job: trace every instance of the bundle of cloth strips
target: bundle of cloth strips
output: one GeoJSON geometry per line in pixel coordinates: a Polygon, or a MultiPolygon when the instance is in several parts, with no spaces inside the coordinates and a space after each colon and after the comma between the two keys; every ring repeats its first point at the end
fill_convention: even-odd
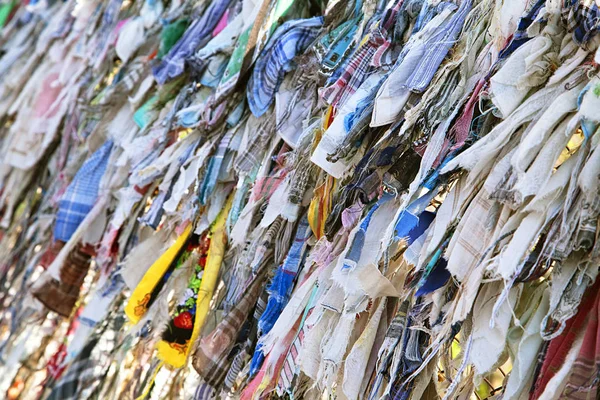
{"type": "Polygon", "coordinates": [[[0,0],[0,398],[9,400],[280,399],[407,400],[430,399],[600,399],[600,51],[600,2],[589,0],[0,0]]]}

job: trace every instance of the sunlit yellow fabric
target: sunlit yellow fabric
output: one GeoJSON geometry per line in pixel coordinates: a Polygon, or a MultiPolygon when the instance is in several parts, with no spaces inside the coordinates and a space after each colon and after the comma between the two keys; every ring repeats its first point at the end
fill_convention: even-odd
{"type": "Polygon", "coordinates": [[[190,224],[172,246],[164,253],[161,256],[148,270],[133,292],[125,308],[125,312],[129,319],[133,323],[137,323],[146,312],[148,308],[148,303],[152,292],[171,264],[173,262],[188,239],[192,231],[192,224],[190,224]]]}
{"type": "MultiPolygon", "coordinates": [[[[319,239],[324,236],[325,222],[332,209],[332,195],[334,191],[335,181],[335,177],[327,176],[322,184],[315,188],[308,211],[308,221],[312,231],[316,238],[319,239]]],[[[326,112],[325,116],[323,119],[323,132],[330,126],[334,109],[331,105],[326,112]]],[[[314,144],[315,148],[322,136],[322,132],[318,131],[316,134],[316,139],[314,144]]]]}
{"type": "Polygon", "coordinates": [[[217,282],[221,265],[224,255],[227,242],[227,238],[225,225],[232,203],[233,195],[230,195],[226,204],[219,214],[212,226],[209,233],[210,237],[210,245],[200,287],[196,304],[196,311],[193,330],[190,340],[186,344],[182,345],[171,343],[162,340],[157,344],[158,353],[158,357],[166,363],[176,368],[184,367],[192,346],[191,346],[196,340],[205,321],[210,308],[210,304],[217,282]]]}

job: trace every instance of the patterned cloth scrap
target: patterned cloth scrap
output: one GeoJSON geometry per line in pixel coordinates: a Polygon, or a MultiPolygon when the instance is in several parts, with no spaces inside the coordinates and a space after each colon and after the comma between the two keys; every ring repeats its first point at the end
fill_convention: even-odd
{"type": "Polygon", "coordinates": [[[454,44],[463,26],[466,17],[471,9],[472,1],[468,0],[464,0],[450,20],[425,41],[424,45],[425,49],[419,61],[419,66],[410,76],[405,83],[406,87],[412,91],[419,92],[423,92],[428,86],[439,67],[451,48],[454,44]]]}
{"type": "Polygon", "coordinates": [[[185,264],[189,265],[191,272],[187,286],[177,305],[175,307],[174,313],[163,332],[162,339],[174,346],[183,346],[190,340],[194,323],[194,319],[196,311],[196,304],[203,275],[210,241],[206,233],[200,236],[196,235],[192,235],[186,246],[185,250],[177,261],[177,268],[181,267],[185,264]]]}
{"type": "Polygon", "coordinates": [[[582,344],[577,357],[573,365],[568,379],[562,393],[561,398],[565,398],[583,400],[593,400],[598,398],[599,391],[600,361],[600,327],[599,323],[600,311],[600,291],[590,293],[594,295],[594,304],[589,313],[582,344]]]}
{"type": "Polygon", "coordinates": [[[244,341],[240,340],[244,333],[243,327],[247,321],[262,289],[265,269],[264,267],[262,272],[254,278],[250,286],[246,288],[241,297],[213,331],[201,339],[196,351],[193,356],[193,366],[204,381],[214,387],[221,385],[225,379],[232,363],[239,353],[244,341]]]}
{"type": "Polygon", "coordinates": [[[573,40],[579,45],[585,47],[600,29],[600,11],[595,1],[573,0],[564,0],[562,14],[563,18],[566,22],[568,31],[572,33],[573,40]]]}
{"type": "Polygon", "coordinates": [[[250,109],[255,116],[260,117],[266,112],[273,101],[286,73],[294,69],[293,59],[304,51],[316,38],[321,31],[323,24],[323,17],[315,17],[313,18],[286,22],[275,31],[269,42],[257,60],[251,77],[247,87],[247,96],[250,109]]]}
{"type": "Polygon", "coordinates": [[[68,241],[92,208],[98,197],[100,182],[106,169],[113,145],[112,141],[108,140],[86,160],[80,169],[76,174],[59,203],[59,207],[54,232],[54,239],[66,242],[68,241]]]}
{"type": "Polygon", "coordinates": [[[202,205],[206,205],[216,186],[222,164],[233,137],[239,128],[234,128],[227,131],[219,143],[216,151],[208,162],[206,174],[203,181],[200,193],[200,202],[202,205]]]}
{"type": "Polygon", "coordinates": [[[46,399],[49,400],[75,400],[80,398],[80,393],[85,387],[86,381],[89,382],[89,379],[94,377],[94,371],[98,364],[92,359],[92,353],[96,346],[100,340],[100,335],[94,335],[86,344],[83,349],[77,357],[69,366],[65,374],[55,383],[51,392],[46,399]]]}
{"type": "Polygon", "coordinates": [[[329,104],[339,108],[357,90],[370,74],[373,70],[373,66],[378,66],[381,62],[381,58],[383,54],[389,47],[391,43],[391,37],[397,16],[403,2],[401,1],[396,1],[393,7],[387,10],[381,21],[374,24],[372,28],[361,41],[359,46],[346,62],[343,67],[343,71],[336,81],[321,91],[321,97],[329,104]]]}
{"type": "Polygon", "coordinates": [[[182,74],[185,68],[185,63],[187,58],[193,55],[196,50],[203,47],[212,38],[211,34],[225,13],[232,0],[218,0],[212,2],[204,12],[201,18],[194,21],[175,45],[171,49],[168,54],[164,57],[159,65],[153,68],[153,73],[155,78],[158,83],[163,84],[168,80],[176,77],[182,74]]]}
{"type": "Polygon", "coordinates": [[[314,190],[314,194],[308,209],[308,215],[309,223],[317,239],[319,239],[325,235],[325,222],[332,208],[332,197],[333,189],[335,186],[335,177],[327,176],[319,186],[314,190]]]}
{"type": "Polygon", "coordinates": [[[80,288],[89,269],[91,262],[90,250],[84,246],[80,245],[69,253],[59,272],[59,281],[53,279],[47,284],[36,289],[32,294],[49,309],[61,315],[66,317],[70,315],[79,297],[80,288]]]}
{"type": "Polygon", "coordinates": [[[193,400],[211,400],[215,398],[216,396],[215,390],[209,385],[205,383],[201,383],[197,388],[195,392],[194,393],[193,400]]]}
{"type": "Polygon", "coordinates": [[[148,68],[146,57],[137,57],[128,64],[126,69],[124,66],[119,72],[110,86],[107,87],[103,97],[100,100],[100,104],[108,104],[117,97],[121,97],[130,92],[139,82],[142,79],[148,68]]]}
{"type": "Polygon", "coordinates": [[[240,150],[236,157],[234,167],[236,171],[249,173],[258,169],[262,162],[263,156],[270,141],[275,128],[274,118],[274,114],[271,114],[267,117],[263,117],[259,122],[255,117],[251,116],[248,121],[249,126],[245,129],[251,129],[252,135],[249,135],[249,144],[244,150],[240,150]]]}
{"type": "MultiPolygon", "coordinates": [[[[268,334],[287,303],[294,285],[294,282],[299,272],[302,267],[308,246],[308,242],[312,235],[312,231],[308,222],[307,216],[305,213],[298,224],[295,237],[283,264],[277,271],[271,283],[268,288],[269,293],[269,297],[265,311],[262,314],[258,323],[259,331],[261,335],[268,334]]],[[[251,365],[251,375],[255,374],[261,366],[264,359],[264,355],[259,344],[254,354],[251,365]]]]}
{"type": "Polygon", "coordinates": [[[299,356],[302,349],[303,349],[305,336],[307,331],[306,319],[310,316],[315,309],[315,300],[318,288],[316,284],[312,291],[311,296],[306,306],[300,322],[299,328],[285,358],[279,377],[277,384],[277,395],[282,396],[287,392],[291,394],[295,378],[300,374],[299,356]]]}
{"type": "Polygon", "coordinates": [[[314,49],[321,65],[321,69],[325,72],[331,72],[344,61],[347,54],[352,48],[351,45],[354,40],[354,37],[359,27],[360,18],[354,18],[343,23],[324,36],[315,44],[314,49]]]}
{"type": "MultiPolygon", "coordinates": [[[[539,373],[535,378],[535,383],[529,399],[538,399],[550,381],[560,369],[573,345],[576,341],[578,337],[587,332],[586,326],[591,322],[591,332],[596,324],[598,315],[597,310],[598,295],[600,292],[600,279],[597,279],[593,286],[589,287],[579,305],[577,314],[572,318],[567,321],[566,326],[561,335],[550,341],[543,360],[539,373]]],[[[577,367],[573,369],[571,377],[569,381],[571,385],[569,390],[573,390],[573,384],[582,387],[576,384],[581,380],[586,381],[586,377],[592,372],[587,367],[588,363],[594,362],[597,358],[598,354],[594,344],[596,339],[595,333],[591,336],[587,335],[587,344],[581,348],[577,360],[577,367]],[[579,375],[582,369],[587,370],[583,375],[579,375]]],[[[587,397],[569,397],[578,399],[587,397]]],[[[594,380],[585,384],[593,384],[594,380]]],[[[569,394],[573,396],[574,392],[569,394]]],[[[595,386],[597,389],[597,382],[595,386]]]]}

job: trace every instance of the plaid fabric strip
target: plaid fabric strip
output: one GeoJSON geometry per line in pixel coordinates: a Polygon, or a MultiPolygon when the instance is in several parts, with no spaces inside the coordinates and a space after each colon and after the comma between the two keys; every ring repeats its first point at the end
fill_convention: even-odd
{"type": "Polygon", "coordinates": [[[316,304],[315,300],[318,289],[318,285],[314,285],[311,296],[305,309],[301,320],[299,329],[289,349],[281,370],[276,388],[278,396],[283,396],[286,392],[290,393],[294,382],[294,378],[299,375],[300,369],[298,356],[301,349],[303,348],[307,327],[305,323],[307,318],[311,315],[315,308],[316,304]]]}
{"type": "Polygon", "coordinates": [[[252,339],[248,338],[245,342],[242,349],[235,355],[225,379],[223,386],[224,390],[229,391],[234,387],[236,381],[242,370],[250,359],[250,350],[254,344],[252,339]]]}
{"type": "Polygon", "coordinates": [[[390,389],[390,378],[393,373],[393,366],[394,354],[398,345],[401,341],[407,325],[408,311],[410,306],[409,302],[405,300],[400,305],[391,323],[388,328],[383,342],[379,350],[376,368],[376,373],[368,400],[374,400],[380,396],[382,389],[387,394],[390,389]]]}
{"type": "MultiPolygon", "coordinates": [[[[122,5],[122,0],[109,0],[106,4],[102,17],[100,28],[95,32],[94,37],[96,41],[94,45],[89,47],[89,58],[93,60],[101,59],[103,55],[105,55],[111,40],[115,38],[111,33],[115,27],[118,20],[119,12],[122,5]]],[[[90,23],[90,28],[94,25],[90,23]]]]}
{"type": "MultiPolygon", "coordinates": [[[[485,251],[494,232],[486,225],[490,219],[493,208],[494,200],[490,199],[489,193],[483,188],[473,200],[464,218],[461,219],[452,238],[452,251],[448,258],[449,266],[449,270],[454,271],[458,267],[463,271],[470,271],[476,267],[485,251]]],[[[496,221],[500,225],[505,221],[496,221]]]]}
{"type": "Polygon", "coordinates": [[[273,176],[269,176],[264,178],[257,179],[254,186],[252,190],[251,198],[256,201],[260,199],[269,199],[277,189],[284,181],[287,175],[288,171],[280,169],[273,174],[273,176]]]}
{"type": "Polygon", "coordinates": [[[305,333],[304,329],[301,329],[291,346],[284,362],[277,385],[277,395],[282,396],[292,388],[293,381],[299,372],[298,357],[300,349],[303,347],[305,333]]]}
{"type": "Polygon", "coordinates": [[[323,23],[323,17],[315,17],[310,19],[296,20],[287,22],[278,28],[257,60],[251,77],[247,87],[248,104],[253,114],[258,117],[265,113],[273,101],[276,93],[283,80],[285,73],[292,69],[292,60],[306,49],[316,38],[322,29],[323,23]]]}
{"type": "Polygon", "coordinates": [[[408,79],[405,86],[412,91],[421,92],[425,90],[445,57],[450,49],[454,44],[461,30],[466,17],[470,10],[472,4],[471,0],[466,0],[461,3],[459,8],[449,21],[434,34],[427,39],[425,46],[425,52],[419,63],[419,67],[415,71],[408,79]]]}
{"type": "Polygon", "coordinates": [[[45,400],[74,400],[79,398],[78,396],[83,387],[82,383],[93,376],[96,365],[92,359],[92,352],[98,343],[100,337],[98,336],[87,343],[79,355],[68,368],[66,373],[54,386],[51,392],[45,400]]]}
{"type": "Polygon", "coordinates": [[[308,241],[312,235],[312,233],[306,214],[305,214],[300,221],[296,233],[296,235],[288,254],[281,268],[286,273],[296,275],[300,270],[302,258],[306,250],[308,241]]]}
{"type": "MultiPolygon", "coordinates": [[[[273,327],[277,319],[283,310],[288,301],[294,285],[294,281],[302,266],[307,252],[308,242],[312,234],[312,232],[305,213],[299,223],[296,231],[296,235],[282,266],[278,269],[271,283],[268,288],[269,296],[266,307],[259,320],[258,326],[260,334],[267,334],[273,327]]],[[[253,356],[250,372],[251,376],[255,375],[264,360],[265,355],[260,345],[258,345],[253,356]]]]}
{"type": "Polygon", "coordinates": [[[206,383],[201,383],[197,388],[194,394],[193,400],[208,400],[212,399],[216,397],[216,393],[215,389],[208,384],[206,383]]]}
{"type": "Polygon", "coordinates": [[[261,163],[263,158],[263,156],[273,135],[275,127],[274,118],[273,114],[268,115],[270,116],[261,119],[261,121],[249,137],[250,142],[245,150],[238,153],[236,158],[234,167],[237,172],[240,173],[244,172],[249,173],[254,170],[257,170],[261,163]]]}
{"type": "Polygon", "coordinates": [[[337,80],[331,85],[321,91],[321,96],[327,103],[336,107],[343,105],[348,98],[355,92],[369,75],[372,70],[373,63],[379,64],[383,54],[390,44],[390,38],[396,18],[403,1],[396,1],[393,7],[387,10],[382,19],[373,25],[373,29],[365,36],[356,50],[345,65],[343,71],[337,80]]]}
{"type": "Polygon", "coordinates": [[[136,86],[147,71],[147,64],[146,57],[138,57],[127,66],[127,70],[123,72],[121,77],[108,87],[104,95],[100,101],[100,104],[106,104],[116,97],[130,92],[136,86]]]}
{"type": "Polygon", "coordinates": [[[95,152],[86,160],[75,176],[59,203],[59,207],[54,232],[55,240],[68,241],[89,212],[92,208],[98,196],[100,182],[104,174],[113,145],[112,141],[108,140],[95,152]]]}
{"type": "Polygon", "coordinates": [[[564,3],[562,13],[567,26],[567,30],[572,33],[573,39],[578,45],[584,47],[600,29],[600,13],[597,5],[595,1],[571,0],[566,0],[564,3]]]}
{"type": "Polygon", "coordinates": [[[208,163],[207,169],[200,193],[200,201],[202,205],[206,205],[211,194],[212,194],[217,182],[220,170],[226,153],[229,148],[231,141],[237,130],[237,128],[227,131],[221,140],[214,155],[211,158],[208,163]]]}
{"type": "Polygon", "coordinates": [[[600,372],[600,329],[599,324],[600,310],[599,306],[600,298],[600,294],[596,294],[593,307],[588,314],[588,320],[586,326],[583,331],[583,342],[576,359],[572,366],[571,372],[564,387],[562,394],[559,398],[582,400],[593,400],[598,399],[599,394],[600,372]]]}
{"type": "Polygon", "coordinates": [[[201,377],[209,384],[214,387],[218,387],[225,379],[229,370],[229,366],[235,356],[231,355],[233,348],[245,322],[247,321],[251,310],[255,304],[262,288],[263,273],[255,278],[231,311],[227,314],[211,334],[202,339],[198,348],[194,355],[193,366],[201,377]]]}
{"type": "Polygon", "coordinates": [[[377,47],[384,43],[375,36],[369,36],[359,47],[347,64],[340,77],[330,86],[321,91],[321,97],[329,104],[335,106],[342,105],[348,97],[354,93],[366,78],[370,69],[370,64],[377,47]]]}
{"type": "Polygon", "coordinates": [[[201,18],[197,19],[191,24],[183,35],[164,58],[160,64],[153,69],[153,73],[157,82],[163,84],[168,80],[179,76],[185,70],[185,62],[187,58],[192,56],[197,49],[202,47],[207,44],[212,37],[211,33],[220,21],[232,0],[214,0],[208,7],[203,14],[201,18]]]}

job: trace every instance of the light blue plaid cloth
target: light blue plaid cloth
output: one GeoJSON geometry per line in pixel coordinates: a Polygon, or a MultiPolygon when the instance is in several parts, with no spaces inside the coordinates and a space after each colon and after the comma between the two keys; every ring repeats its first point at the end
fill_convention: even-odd
{"type": "Polygon", "coordinates": [[[258,117],[264,114],[271,104],[278,89],[282,82],[286,72],[291,71],[294,67],[292,60],[299,54],[303,53],[308,46],[314,41],[322,29],[323,23],[323,17],[313,17],[315,18],[288,21],[278,28],[270,39],[267,45],[257,60],[247,87],[248,103],[253,114],[258,117]]]}
{"type": "Polygon", "coordinates": [[[426,39],[425,47],[425,51],[417,67],[413,73],[408,79],[405,86],[412,91],[421,93],[427,88],[437,70],[448,53],[450,49],[455,43],[457,38],[463,27],[464,22],[467,15],[471,9],[472,4],[471,0],[466,0],[461,2],[460,6],[458,9],[446,23],[439,27],[435,33],[426,39]]]}
{"type": "Polygon", "coordinates": [[[92,208],[98,196],[100,182],[105,172],[108,161],[113,145],[112,141],[108,140],[86,160],[77,173],[59,202],[59,207],[54,232],[54,238],[65,242],[69,240],[80,224],[92,208]]]}

